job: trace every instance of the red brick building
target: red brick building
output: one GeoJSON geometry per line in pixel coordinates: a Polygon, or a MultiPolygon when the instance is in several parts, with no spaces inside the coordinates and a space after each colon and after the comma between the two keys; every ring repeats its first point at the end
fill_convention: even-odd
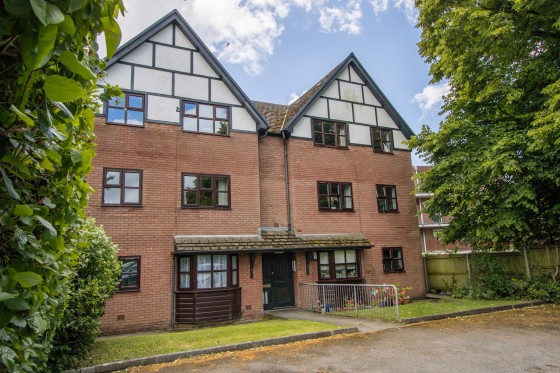
{"type": "Polygon", "coordinates": [[[260,317],[265,309],[298,305],[298,284],[319,282],[358,283],[396,283],[413,287],[412,297],[425,295],[424,276],[413,187],[410,153],[402,142],[413,134],[352,53],[293,104],[289,106],[250,101],[176,10],[121,47],[107,66],[107,82],[121,86],[126,97],[111,100],[96,119],[97,155],[89,181],[95,190],[87,210],[119,246],[123,269],[120,291],[109,301],[101,324],[105,333],[172,327],[178,323],[187,324],[260,317]]]}
{"type": "MultiPolygon", "coordinates": [[[[469,252],[472,250],[470,246],[458,243],[459,244],[446,244],[438,238],[438,234],[444,230],[448,226],[452,219],[450,216],[438,215],[431,217],[426,213],[422,212],[426,201],[433,197],[433,193],[415,193],[415,197],[417,202],[418,218],[418,224],[420,232],[422,252],[425,254],[432,253],[459,252],[469,252]]],[[[432,166],[414,166],[414,174],[416,174],[430,170],[432,166]]]]}

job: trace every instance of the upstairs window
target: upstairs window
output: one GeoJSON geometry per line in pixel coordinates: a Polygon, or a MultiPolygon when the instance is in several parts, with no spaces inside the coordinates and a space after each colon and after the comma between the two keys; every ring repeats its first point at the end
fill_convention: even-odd
{"type": "Polygon", "coordinates": [[[393,153],[393,139],[392,130],[388,129],[372,128],[372,144],[374,152],[387,153],[393,153]]]}
{"type": "Polygon", "coordinates": [[[382,248],[383,256],[383,268],[385,273],[400,272],[404,271],[404,264],[403,257],[402,248],[398,247],[394,247],[392,248],[382,248]]]}
{"type": "Polygon", "coordinates": [[[119,291],[136,291],[140,290],[140,259],[139,255],[134,257],[119,257],[119,261],[121,262],[121,273],[119,287],[119,291]]]}
{"type": "Polygon", "coordinates": [[[103,196],[103,205],[116,206],[141,205],[142,185],[142,170],[112,169],[104,169],[103,196]]]}
{"type": "Polygon", "coordinates": [[[182,188],[183,192],[182,201],[182,206],[188,208],[226,208],[230,207],[230,177],[222,175],[207,175],[184,173],[182,175],[183,183],[182,188]]]}
{"type": "Polygon", "coordinates": [[[328,182],[318,181],[318,198],[319,210],[345,211],[353,211],[352,183],[328,182]]]}
{"type": "Polygon", "coordinates": [[[319,252],[319,280],[340,279],[353,279],[359,277],[358,264],[358,256],[356,250],[335,250],[337,251],[319,252]]]}
{"type": "Polygon", "coordinates": [[[392,185],[376,185],[377,193],[377,203],[379,212],[398,212],[397,195],[396,190],[396,186],[392,185]]]}
{"type": "Polygon", "coordinates": [[[183,104],[183,130],[190,132],[208,133],[212,134],[225,135],[229,135],[230,112],[228,107],[185,101],[183,104]]]}
{"type": "Polygon", "coordinates": [[[107,105],[107,122],[114,124],[121,124],[135,126],[143,126],[144,122],[144,95],[125,93],[124,97],[115,97],[110,100],[107,105]]]}
{"type": "Polygon", "coordinates": [[[347,128],[346,124],[326,121],[315,120],[313,121],[314,143],[315,145],[320,146],[347,148],[347,128]]]}

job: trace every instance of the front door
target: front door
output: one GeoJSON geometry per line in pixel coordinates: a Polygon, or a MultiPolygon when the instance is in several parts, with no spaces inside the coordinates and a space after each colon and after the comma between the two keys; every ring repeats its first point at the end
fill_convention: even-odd
{"type": "Polygon", "coordinates": [[[263,285],[264,307],[265,310],[281,307],[287,307],[294,306],[293,278],[292,267],[292,259],[293,257],[291,253],[262,253],[263,273],[263,285]]]}

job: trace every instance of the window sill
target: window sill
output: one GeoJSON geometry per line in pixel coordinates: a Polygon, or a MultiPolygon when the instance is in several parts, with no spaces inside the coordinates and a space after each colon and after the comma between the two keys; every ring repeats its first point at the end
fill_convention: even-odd
{"type": "Polygon", "coordinates": [[[221,207],[207,206],[209,207],[203,206],[181,206],[182,209],[189,210],[222,210],[226,211],[228,210],[232,210],[232,208],[230,206],[226,207],[221,207]]]}
{"type": "Polygon", "coordinates": [[[320,144],[314,143],[314,146],[323,148],[336,149],[349,150],[349,147],[347,146],[336,146],[320,144]]]}
{"type": "Polygon", "coordinates": [[[363,277],[357,277],[355,278],[349,278],[329,279],[321,279],[317,280],[317,283],[321,284],[338,283],[363,283],[364,280],[363,277]]]}
{"type": "Polygon", "coordinates": [[[222,137],[230,137],[230,132],[229,132],[226,134],[220,134],[214,133],[202,132],[194,131],[182,130],[183,133],[187,133],[204,135],[208,135],[222,137]]]}
{"type": "Polygon", "coordinates": [[[399,213],[399,211],[397,210],[390,210],[386,211],[378,211],[379,213],[384,214],[388,214],[399,213]]]}
{"type": "Polygon", "coordinates": [[[138,128],[145,128],[144,124],[140,125],[136,125],[123,123],[107,122],[104,122],[108,125],[117,126],[131,127],[138,128]]]}
{"type": "Polygon", "coordinates": [[[353,213],[356,211],[353,209],[335,209],[323,208],[319,208],[318,211],[323,212],[339,212],[337,213],[344,212],[353,213]]]}
{"type": "Polygon", "coordinates": [[[124,288],[125,289],[119,289],[115,292],[118,293],[129,293],[140,292],[140,288],[132,288],[128,289],[124,288]]]}
{"type": "Polygon", "coordinates": [[[240,286],[237,286],[233,287],[214,288],[202,289],[178,289],[174,292],[176,293],[201,293],[216,292],[231,291],[242,288],[240,286]]]}
{"type": "Polygon", "coordinates": [[[137,208],[141,208],[144,206],[140,204],[139,205],[135,205],[131,204],[130,205],[124,204],[103,204],[102,202],[101,207],[126,207],[137,208]]]}
{"type": "Polygon", "coordinates": [[[384,274],[393,274],[406,273],[406,271],[404,270],[399,270],[397,271],[384,271],[384,274]]]}

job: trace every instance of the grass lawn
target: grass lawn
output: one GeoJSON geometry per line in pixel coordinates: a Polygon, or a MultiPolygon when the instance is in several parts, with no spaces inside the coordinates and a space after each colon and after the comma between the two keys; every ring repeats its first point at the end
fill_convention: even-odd
{"type": "MultiPolygon", "coordinates": [[[[488,300],[452,299],[444,299],[436,301],[426,300],[418,301],[414,301],[408,304],[398,306],[401,319],[418,317],[423,316],[450,313],[460,311],[521,303],[524,301],[498,300],[488,300]]],[[[396,313],[394,307],[374,307],[367,309],[359,310],[359,318],[365,318],[376,319],[386,321],[395,321],[396,313]]],[[[355,316],[355,311],[340,311],[331,313],[334,315],[349,316],[355,316]]]]}
{"type": "Polygon", "coordinates": [[[100,338],[96,341],[89,357],[81,363],[82,368],[109,362],[176,352],[206,348],[292,335],[340,328],[334,325],[318,322],[294,320],[269,320],[259,322],[191,330],[179,332],[166,332],[154,334],[143,334],[127,336],[100,338]]]}

